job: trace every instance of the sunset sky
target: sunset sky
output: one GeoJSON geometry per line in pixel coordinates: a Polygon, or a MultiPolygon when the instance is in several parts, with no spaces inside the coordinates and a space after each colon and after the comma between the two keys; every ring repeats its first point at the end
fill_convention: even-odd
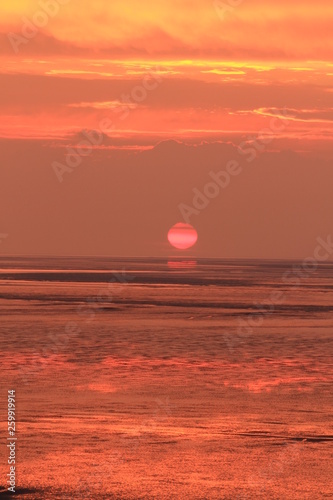
{"type": "Polygon", "coordinates": [[[212,169],[223,168],[228,159],[248,163],[249,158],[239,153],[259,138],[258,154],[250,168],[253,173],[239,176],[224,196],[215,200],[192,221],[199,234],[195,254],[199,256],[288,258],[308,256],[318,236],[326,237],[331,228],[330,216],[333,206],[325,187],[331,183],[333,104],[333,43],[332,28],[333,6],[331,1],[244,0],[208,1],[168,0],[146,1],[11,0],[0,5],[0,56],[1,60],[0,139],[2,147],[0,233],[9,235],[0,244],[0,253],[28,254],[133,255],[168,255],[167,233],[171,226],[182,220],[178,204],[191,202],[194,188],[203,189],[212,169]],[[67,164],[68,156],[87,135],[101,138],[91,148],[80,153],[80,167],[69,166],[60,183],[53,164],[67,164]],[[254,236],[247,249],[241,243],[240,233],[245,230],[254,236]],[[280,186],[282,170],[284,174],[284,187],[280,186]],[[244,207],[251,202],[253,213],[244,207]],[[266,242],[268,227],[272,234],[266,242]]]}

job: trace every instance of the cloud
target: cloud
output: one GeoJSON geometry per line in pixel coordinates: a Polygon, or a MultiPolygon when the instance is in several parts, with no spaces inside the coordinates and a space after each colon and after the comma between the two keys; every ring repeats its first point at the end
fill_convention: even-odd
{"type": "MultiPolygon", "coordinates": [[[[19,54],[24,57],[37,55],[40,56],[53,56],[55,55],[68,57],[69,56],[85,56],[86,52],[85,48],[77,46],[74,42],[60,40],[50,34],[44,33],[43,31],[39,31],[33,39],[27,40],[27,43],[19,45],[19,54]]],[[[0,32],[0,56],[6,56],[17,57],[13,49],[10,39],[10,33],[20,34],[21,33],[9,30],[5,32],[0,32]]]]}
{"type": "Polygon", "coordinates": [[[333,108],[319,109],[286,109],[288,108],[281,109],[277,109],[261,108],[253,111],[261,115],[270,116],[288,117],[286,119],[294,121],[305,122],[322,123],[329,122],[333,122],[333,108]]]}
{"type": "MultiPolygon", "coordinates": [[[[72,103],[67,106],[77,108],[83,108],[87,109],[88,108],[102,110],[118,110],[119,107],[123,107],[124,103],[118,100],[115,100],[111,101],[102,101],[88,102],[72,103]]],[[[127,106],[131,109],[136,109],[138,105],[134,103],[128,103],[127,106]]]]}
{"type": "MultiPolygon", "coordinates": [[[[221,17],[213,2],[198,0],[195,7],[186,0],[170,1],[160,0],[154,4],[147,0],[141,0],[139,10],[137,0],[128,0],[126,4],[117,0],[111,2],[82,0],[79,10],[74,1],[61,8],[56,16],[50,16],[48,21],[22,49],[22,54],[49,55],[59,54],[69,56],[80,54],[83,58],[95,57],[110,58],[117,56],[124,58],[145,57],[180,57],[228,59],[294,60],[332,60],[333,50],[333,40],[331,36],[331,17],[333,13],[332,4],[325,0],[319,5],[313,0],[308,0],[305,5],[298,1],[290,3],[274,1],[269,3],[258,0],[250,2],[244,1],[221,17]]],[[[1,30],[3,34],[0,38],[0,52],[7,54],[13,53],[7,38],[7,32],[21,33],[24,24],[23,17],[31,21],[40,9],[34,2],[25,5],[21,0],[20,4],[0,6],[1,30]]]]}
{"type": "Polygon", "coordinates": [[[2,90],[0,97],[0,113],[3,125],[0,129],[0,135],[7,137],[64,137],[83,128],[98,129],[105,120],[112,120],[111,135],[132,136],[136,133],[154,137],[163,135],[185,137],[196,136],[198,140],[219,134],[240,132],[256,134],[269,123],[269,116],[283,114],[283,110],[287,110],[287,114],[296,117],[288,120],[288,129],[285,134],[295,134],[296,128],[305,130],[320,124],[330,125],[332,116],[333,102],[333,94],[326,91],[326,87],[313,84],[272,83],[271,85],[260,85],[243,81],[236,82],[212,81],[164,76],[159,86],[145,96],[144,101],[134,102],[131,98],[132,90],[142,83],[142,76],[122,78],[82,78],[78,75],[64,78],[59,76],[15,74],[0,74],[0,83],[2,90]],[[317,109],[317,102],[321,102],[322,110],[317,109]]]}
{"type": "MultiPolygon", "coordinates": [[[[260,93],[256,84],[243,82],[211,82],[179,78],[168,78],[164,77],[161,85],[149,94],[145,103],[151,107],[175,109],[188,108],[192,107],[211,108],[215,107],[234,110],[277,109],[316,109],[316,102],[320,101],[323,108],[333,108],[333,96],[323,88],[310,84],[305,84],[300,88],[298,84],[284,83],[277,83],[266,86],[260,86],[260,93]]],[[[3,109],[14,106],[33,106],[37,108],[43,106],[75,105],[80,103],[111,102],[119,99],[121,95],[130,93],[133,88],[141,82],[143,78],[93,79],[88,80],[77,78],[62,78],[54,76],[30,75],[18,75],[0,74],[0,82],[2,90],[0,97],[0,107],[3,109]]]]}

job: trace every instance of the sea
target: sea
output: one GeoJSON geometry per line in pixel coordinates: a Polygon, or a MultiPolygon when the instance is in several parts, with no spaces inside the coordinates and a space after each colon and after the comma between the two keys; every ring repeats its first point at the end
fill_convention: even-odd
{"type": "Polygon", "coordinates": [[[324,262],[311,266],[295,261],[168,259],[0,257],[0,350],[0,498],[11,498],[7,492],[9,468],[8,391],[15,391],[15,495],[23,499],[195,499],[282,499],[333,499],[333,262],[324,262]]]}

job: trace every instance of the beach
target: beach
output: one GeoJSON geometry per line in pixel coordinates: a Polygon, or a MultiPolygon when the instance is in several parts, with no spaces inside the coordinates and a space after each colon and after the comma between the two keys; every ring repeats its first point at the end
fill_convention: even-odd
{"type": "Polygon", "coordinates": [[[325,262],[301,277],[296,284],[283,278],[300,263],[284,261],[242,261],[142,259],[73,258],[53,259],[0,258],[1,429],[0,486],[5,491],[8,468],[6,441],[7,435],[6,400],[8,390],[16,390],[17,425],[17,495],[27,499],[89,498],[112,499],[316,499],[333,497],[332,462],[333,444],[332,393],[333,265],[325,262]]]}

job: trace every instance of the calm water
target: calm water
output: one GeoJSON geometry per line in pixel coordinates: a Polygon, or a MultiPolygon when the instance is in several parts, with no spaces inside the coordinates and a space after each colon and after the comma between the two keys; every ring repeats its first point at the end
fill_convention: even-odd
{"type": "Polygon", "coordinates": [[[333,264],[322,264],[317,271],[302,272],[296,262],[238,262],[206,261],[170,262],[154,260],[60,259],[2,259],[0,263],[1,429],[0,486],[5,489],[7,468],[6,398],[8,388],[17,390],[17,482],[20,497],[30,499],[96,498],[141,499],[293,499],[333,498],[332,469],[333,445],[332,393],[333,371],[333,264]]]}

